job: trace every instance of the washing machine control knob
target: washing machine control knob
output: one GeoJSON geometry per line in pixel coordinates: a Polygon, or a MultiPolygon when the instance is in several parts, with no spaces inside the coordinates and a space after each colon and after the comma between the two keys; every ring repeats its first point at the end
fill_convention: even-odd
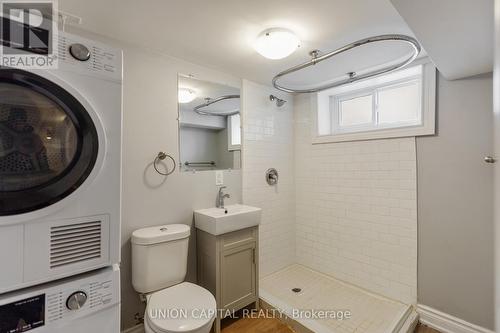
{"type": "Polygon", "coordinates": [[[79,43],[75,43],[75,44],[70,45],[69,50],[70,54],[76,59],[80,61],[86,61],[90,59],[91,54],[89,49],[84,45],[79,43]]]}
{"type": "Polygon", "coordinates": [[[67,298],[66,305],[69,310],[77,310],[83,307],[87,300],[87,294],[82,291],[78,291],[73,293],[67,298]]]}

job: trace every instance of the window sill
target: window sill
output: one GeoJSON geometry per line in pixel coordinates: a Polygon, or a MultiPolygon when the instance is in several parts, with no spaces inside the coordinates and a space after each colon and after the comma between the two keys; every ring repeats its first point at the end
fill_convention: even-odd
{"type": "Polygon", "coordinates": [[[421,126],[412,128],[406,128],[388,129],[351,133],[347,133],[334,135],[316,136],[312,138],[312,144],[320,144],[340,142],[373,140],[393,138],[410,137],[416,136],[435,135],[435,130],[433,125],[426,127],[421,126]]]}

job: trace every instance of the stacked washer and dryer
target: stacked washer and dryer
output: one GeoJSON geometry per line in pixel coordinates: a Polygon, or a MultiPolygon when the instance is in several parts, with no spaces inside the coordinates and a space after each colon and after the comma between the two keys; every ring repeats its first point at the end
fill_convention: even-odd
{"type": "Polygon", "coordinates": [[[122,99],[122,52],[116,49],[66,33],[59,32],[59,67],[55,70],[24,70],[0,67],[0,332],[67,333],[102,332],[118,333],[120,324],[120,287],[119,282],[120,240],[121,150],[122,99]]]}

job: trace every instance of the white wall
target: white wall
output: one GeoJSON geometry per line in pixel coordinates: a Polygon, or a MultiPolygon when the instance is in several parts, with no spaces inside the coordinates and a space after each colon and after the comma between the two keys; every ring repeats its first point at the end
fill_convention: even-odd
{"type": "MultiPolygon", "coordinates": [[[[214,206],[217,190],[215,183],[215,175],[213,171],[206,171],[195,173],[183,173],[177,172],[165,179],[154,172],[150,163],[158,151],[162,150],[171,153],[179,162],[177,111],[177,73],[191,73],[206,80],[217,80],[232,86],[238,86],[241,80],[211,70],[140,50],[133,47],[124,46],[124,87],[123,164],[122,257],[122,328],[130,327],[133,323],[133,314],[144,311],[130,282],[130,236],[133,230],[147,226],[176,223],[193,225],[193,210],[214,206]]],[[[228,187],[227,192],[232,195],[228,203],[241,202],[241,172],[235,171],[225,173],[225,183],[228,187]]],[[[196,280],[194,234],[192,231],[188,278],[192,281],[196,280]]]]}
{"type": "MultiPolygon", "coordinates": [[[[494,81],[493,91],[494,107],[493,117],[494,125],[494,155],[498,160],[500,157],[500,0],[495,0],[495,28],[494,81]]],[[[497,161],[494,171],[494,221],[495,237],[494,241],[495,247],[495,308],[494,314],[495,324],[495,328],[497,332],[500,330],[500,165],[497,161]]]]}
{"type": "Polygon", "coordinates": [[[311,145],[311,133],[312,95],[297,95],[294,100],[295,113],[296,208],[297,259],[299,263],[367,289],[407,303],[417,303],[417,240],[416,163],[415,138],[407,138],[311,145]]]}
{"type": "MultiPolygon", "coordinates": [[[[182,126],[180,130],[180,146],[181,162],[206,162],[215,161],[217,169],[240,169],[240,164],[238,160],[240,156],[240,151],[230,151],[228,148],[228,134],[227,129],[217,130],[205,128],[182,126]]],[[[187,166],[183,165],[184,170],[190,170],[195,167],[200,170],[209,170],[213,168],[210,165],[198,166],[187,166]]]]}
{"type": "Polygon", "coordinates": [[[217,165],[220,166],[220,162],[218,156],[219,152],[218,141],[218,136],[219,132],[211,129],[184,126],[180,128],[180,154],[181,162],[196,162],[211,161],[218,162],[217,165]]]}
{"type": "Polygon", "coordinates": [[[259,236],[260,276],[264,276],[287,266],[295,262],[294,172],[293,125],[293,101],[291,95],[279,93],[274,89],[244,80],[242,90],[244,132],[243,137],[243,200],[245,204],[261,207],[263,210],[259,236]],[[276,168],[279,173],[279,182],[277,186],[269,186],[265,181],[265,171],[270,168],[276,168]],[[269,94],[274,94],[288,101],[285,105],[279,108],[269,100],[269,94]]]}
{"type": "MultiPolygon", "coordinates": [[[[148,226],[177,223],[193,225],[193,210],[214,206],[217,190],[214,171],[175,173],[166,178],[157,174],[151,164],[158,151],[165,151],[179,161],[177,93],[177,73],[192,74],[197,78],[237,87],[241,86],[241,80],[235,77],[119,42],[106,39],[79,31],[88,38],[99,39],[124,50],[123,115],[123,156],[122,225],[121,240],[122,260],[121,265],[122,329],[134,326],[134,313],[144,314],[144,308],[131,284],[130,241],[131,233],[136,229],[148,226]]],[[[224,179],[231,197],[227,203],[241,202],[241,172],[237,170],[224,172],[224,179]]],[[[196,278],[194,229],[191,232],[188,274],[187,279],[194,282],[196,278]]]]}
{"type": "Polygon", "coordinates": [[[437,135],[417,138],[419,247],[418,302],[423,304],[481,326],[493,329],[494,266],[493,261],[493,169],[496,165],[483,162],[484,156],[493,155],[492,108],[492,79],[490,74],[460,80],[448,81],[439,75],[438,82],[437,119],[438,128],[437,135]]]}

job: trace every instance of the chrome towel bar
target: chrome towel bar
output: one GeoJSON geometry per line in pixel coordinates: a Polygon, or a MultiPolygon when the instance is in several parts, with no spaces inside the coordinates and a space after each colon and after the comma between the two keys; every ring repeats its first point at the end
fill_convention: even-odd
{"type": "Polygon", "coordinates": [[[202,166],[205,165],[210,166],[214,166],[217,164],[213,161],[209,161],[211,162],[186,162],[183,164],[187,166],[194,165],[202,166]]]}

